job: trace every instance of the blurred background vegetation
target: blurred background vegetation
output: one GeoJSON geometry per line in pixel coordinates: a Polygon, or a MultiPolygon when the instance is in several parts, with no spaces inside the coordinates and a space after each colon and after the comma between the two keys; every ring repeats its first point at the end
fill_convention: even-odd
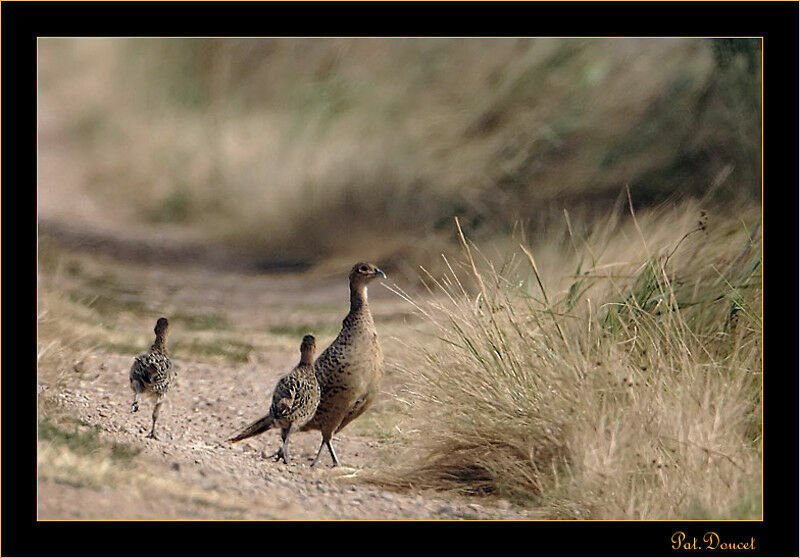
{"type": "Polygon", "coordinates": [[[292,261],[311,264],[333,259],[370,258],[389,267],[432,259],[453,236],[452,217],[458,215],[465,232],[474,240],[506,235],[518,223],[533,237],[543,234],[567,207],[575,227],[591,228],[594,216],[607,214],[627,185],[638,208],[689,196],[718,207],[731,201],[761,203],[761,39],[40,39],[39,44],[39,217],[133,234],[142,230],[236,249],[257,261],[292,261]]]}

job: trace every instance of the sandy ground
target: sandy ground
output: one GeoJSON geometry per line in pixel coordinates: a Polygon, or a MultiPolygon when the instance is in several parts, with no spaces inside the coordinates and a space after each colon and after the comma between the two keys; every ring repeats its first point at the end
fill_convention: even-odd
{"type": "MultiPolygon", "coordinates": [[[[223,440],[266,411],[275,381],[295,364],[304,327],[315,333],[322,348],[332,340],[347,309],[347,285],[343,276],[304,274],[262,275],[226,272],[199,266],[145,265],[72,250],[50,271],[40,270],[40,293],[114,294],[121,306],[88,316],[99,323],[74,326],[96,336],[132,335],[138,348],[121,350],[95,341],[53,363],[44,358],[39,368],[39,407],[94,429],[103,444],[125,444],[140,451],[130,465],[100,473],[89,482],[80,481],[88,464],[64,464],[61,457],[42,456],[40,442],[38,519],[404,519],[533,519],[541,516],[497,498],[471,498],[409,489],[398,492],[368,481],[383,469],[401,465],[404,447],[394,435],[397,395],[403,383],[399,365],[407,355],[406,341],[409,336],[423,334],[410,306],[379,283],[370,287],[370,302],[386,356],[386,376],[381,395],[371,409],[333,439],[344,467],[332,468],[327,454],[315,469],[308,467],[321,439],[318,432],[297,433],[289,445],[295,462],[290,466],[264,458],[278,447],[279,434],[276,430],[233,445],[223,440]],[[170,339],[179,380],[161,413],[159,442],[147,438],[153,402],[145,397],[138,413],[130,414],[131,392],[126,378],[134,355],[150,346],[155,318],[184,312],[222,317],[226,325],[217,329],[190,331],[174,321],[170,339]],[[234,338],[252,346],[243,360],[230,362],[213,355],[186,358],[190,342],[227,340],[234,338]]],[[[47,297],[40,301],[40,353],[51,343],[66,343],[59,336],[71,319],[48,307],[47,297]]]]}
{"type": "MultiPolygon", "coordinates": [[[[264,391],[260,375],[247,367],[221,371],[209,365],[190,365],[163,416],[164,422],[159,442],[144,437],[149,428],[149,407],[144,404],[142,412],[131,417],[121,372],[128,359],[117,356],[103,361],[114,374],[107,374],[54,394],[68,411],[88,424],[99,426],[104,440],[127,443],[142,450],[136,461],[144,461],[149,472],[184,487],[192,487],[223,496],[219,501],[204,502],[202,496],[186,498],[176,490],[144,492],[123,487],[74,487],[50,481],[39,482],[39,519],[190,519],[194,518],[255,519],[513,519],[531,517],[525,512],[511,509],[506,501],[467,500],[439,495],[393,492],[375,488],[358,480],[364,464],[372,464],[381,448],[380,441],[345,431],[333,440],[346,466],[340,468],[308,467],[319,440],[318,433],[298,433],[291,446],[296,463],[290,466],[263,458],[278,446],[276,431],[235,445],[224,443],[223,438],[260,413],[263,406],[251,394],[264,391]]],[[[45,384],[39,384],[43,395],[53,390],[45,384]]]]}

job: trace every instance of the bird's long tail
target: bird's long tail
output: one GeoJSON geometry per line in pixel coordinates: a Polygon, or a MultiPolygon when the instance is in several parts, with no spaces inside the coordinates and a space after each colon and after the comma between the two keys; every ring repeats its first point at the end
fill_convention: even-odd
{"type": "Polygon", "coordinates": [[[236,442],[262,433],[270,429],[274,423],[274,418],[271,413],[254,422],[248,426],[238,434],[227,441],[232,442],[236,442]]]}

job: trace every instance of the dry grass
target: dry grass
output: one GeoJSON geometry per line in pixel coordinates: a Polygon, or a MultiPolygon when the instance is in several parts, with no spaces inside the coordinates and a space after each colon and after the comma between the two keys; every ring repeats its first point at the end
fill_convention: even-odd
{"type": "Polygon", "coordinates": [[[486,258],[460,234],[464,257],[440,280],[428,275],[432,296],[426,300],[409,300],[436,330],[441,343],[414,347],[423,357],[405,367],[409,389],[404,398],[409,416],[425,418],[415,423],[420,441],[413,453],[425,456],[384,481],[400,485],[499,494],[547,508],[553,517],[621,519],[758,518],[761,512],[761,258],[758,209],[743,207],[734,216],[702,212],[695,201],[637,215],[614,215],[587,238],[569,235],[532,250],[523,244],[499,266],[486,258]]]}

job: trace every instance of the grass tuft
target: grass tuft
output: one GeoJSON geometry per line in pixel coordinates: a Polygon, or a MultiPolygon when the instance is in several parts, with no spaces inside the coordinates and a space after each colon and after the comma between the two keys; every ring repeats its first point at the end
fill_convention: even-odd
{"type": "MultiPolygon", "coordinates": [[[[586,238],[572,237],[573,254],[547,243],[539,251],[523,244],[497,265],[467,240],[456,220],[463,257],[454,263],[446,259],[449,273],[440,278],[427,277],[432,297],[418,301],[397,290],[436,331],[439,342],[417,347],[418,359],[403,368],[409,388],[403,396],[409,416],[418,418],[420,459],[411,467],[391,473],[391,483],[477,494],[498,494],[545,508],[554,518],[674,519],[691,517],[753,519],[761,514],[756,490],[761,481],[761,287],[759,226],[742,227],[736,218],[719,215],[707,226],[695,201],[671,209],[663,208],[636,215],[598,227],[586,238]],[[557,270],[577,270],[566,277],[557,270]]],[[[757,224],[756,211],[747,207],[740,212],[757,224]]]]}

